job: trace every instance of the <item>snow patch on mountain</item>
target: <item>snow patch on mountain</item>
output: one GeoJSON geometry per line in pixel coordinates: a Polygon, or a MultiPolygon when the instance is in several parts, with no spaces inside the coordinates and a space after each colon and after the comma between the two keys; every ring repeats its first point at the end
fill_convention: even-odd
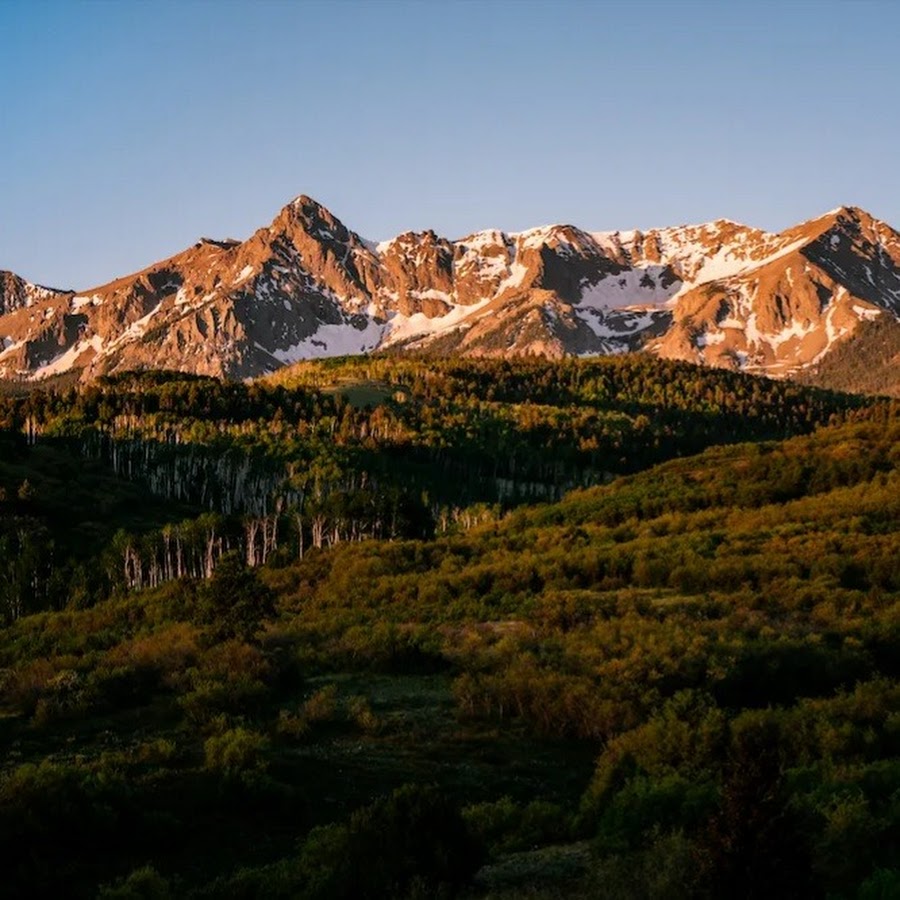
{"type": "Polygon", "coordinates": [[[81,356],[89,350],[93,350],[94,354],[98,354],[102,351],[104,342],[100,336],[94,336],[89,339],[78,341],[62,353],[55,357],[47,363],[37,368],[34,372],[34,378],[41,379],[64,373],[73,367],[81,356]]]}
{"type": "Polygon", "coordinates": [[[610,275],[593,284],[583,282],[579,307],[597,309],[645,304],[650,305],[661,305],[669,303],[681,287],[681,281],[676,281],[664,286],[667,266],[649,265],[631,269],[627,269],[617,274],[610,275]]]}
{"type": "Polygon", "coordinates": [[[496,297],[507,291],[523,285],[528,275],[528,267],[517,259],[510,265],[510,273],[498,286],[496,290],[496,297]]]}
{"type": "Polygon", "coordinates": [[[349,355],[358,355],[372,351],[379,345],[384,331],[384,324],[373,320],[368,320],[363,328],[358,328],[353,323],[323,324],[310,336],[286,348],[266,351],[282,364],[289,364],[305,359],[310,359],[349,355]]]}
{"type": "Polygon", "coordinates": [[[148,326],[153,318],[160,312],[162,305],[162,301],[159,301],[150,311],[129,325],[119,338],[114,341],[112,345],[117,345],[121,343],[125,343],[139,339],[146,333],[148,326]]]}
{"type": "Polygon", "coordinates": [[[695,345],[701,349],[707,346],[711,346],[724,343],[726,339],[725,333],[721,331],[717,332],[709,331],[700,335],[695,338],[695,345]]]}
{"type": "Polygon", "coordinates": [[[93,294],[89,296],[73,296],[71,299],[71,311],[76,312],[85,307],[90,306],[97,306],[102,303],[102,299],[98,294],[93,294]]]}
{"type": "Polygon", "coordinates": [[[453,242],[458,246],[470,251],[480,253],[489,248],[501,246],[506,246],[509,241],[510,236],[503,232],[495,229],[490,229],[477,232],[453,242]]]}
{"type": "MultiPolygon", "coordinates": [[[[574,310],[576,317],[586,324],[597,337],[605,339],[622,339],[627,338],[654,325],[657,319],[658,311],[641,309],[631,310],[617,310],[613,311],[607,308],[587,307],[576,307],[574,310]]],[[[628,345],[624,344],[622,349],[628,349],[628,345]]]]}
{"type": "Polygon", "coordinates": [[[802,323],[796,319],[792,324],[775,333],[760,335],[760,340],[768,344],[772,349],[777,351],[782,345],[792,340],[803,341],[801,340],[816,331],[816,325],[811,322],[802,323]]]}
{"type": "Polygon", "coordinates": [[[863,307],[864,306],[854,304],[852,307],[853,312],[862,320],[871,321],[882,315],[883,310],[875,308],[863,307]]]}
{"type": "Polygon", "coordinates": [[[398,313],[392,314],[387,323],[386,337],[381,346],[389,346],[400,342],[430,338],[463,325],[465,321],[491,302],[491,298],[487,298],[478,303],[467,306],[457,305],[444,316],[430,317],[421,312],[408,316],[398,313]]]}

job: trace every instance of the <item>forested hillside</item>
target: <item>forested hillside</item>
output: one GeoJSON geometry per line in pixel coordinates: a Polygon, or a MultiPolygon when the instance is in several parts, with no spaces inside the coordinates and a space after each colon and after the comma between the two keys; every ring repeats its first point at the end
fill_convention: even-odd
{"type": "Polygon", "coordinates": [[[139,588],[186,576],[209,577],[220,554],[236,549],[251,566],[303,556],[307,549],[372,538],[429,537],[486,520],[521,502],[558,498],[566,489],[592,484],[718,443],[782,437],[807,431],[865,404],[856,398],[684,365],[636,359],[564,363],[379,359],[303,365],[264,382],[238,384],[168,372],[121,376],[86,387],[0,397],[0,434],[7,450],[0,456],[0,535],[12,560],[0,586],[0,614],[6,618],[70,603],[67,584],[86,582],[90,597],[106,596],[119,587],[139,588]]]}
{"type": "Polygon", "coordinates": [[[46,585],[39,595],[3,556],[6,626],[0,634],[2,680],[0,834],[10,856],[3,889],[7,896],[139,897],[798,897],[883,898],[900,891],[900,543],[900,411],[895,407],[719,372],[636,359],[565,363],[381,359],[302,366],[264,383],[237,385],[161,374],[123,377],[74,392],[3,399],[2,516],[5,541],[28,538],[44,561],[28,576],[46,585]],[[74,515],[63,524],[58,512],[67,498],[74,515]]]}

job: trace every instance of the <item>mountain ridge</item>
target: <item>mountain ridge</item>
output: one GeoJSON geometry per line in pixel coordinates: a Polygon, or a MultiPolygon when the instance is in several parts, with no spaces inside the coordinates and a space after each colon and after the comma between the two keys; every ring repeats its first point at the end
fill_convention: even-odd
{"type": "Polygon", "coordinates": [[[485,229],[452,241],[431,231],[407,232],[377,244],[363,238],[310,196],[299,195],[245,241],[202,239],[184,250],[132,274],[79,293],[37,286],[11,273],[0,273],[0,377],[33,380],[79,369],[83,379],[128,369],[169,368],[231,378],[253,377],[303,359],[366,353],[379,349],[434,349],[464,355],[588,355],[644,351],[663,357],[781,377],[829,369],[820,363],[864,323],[880,318],[900,329],[900,234],[856,206],[840,207],[776,234],[728,220],[655,229],[590,232],[564,223],[515,232],[485,229]]]}

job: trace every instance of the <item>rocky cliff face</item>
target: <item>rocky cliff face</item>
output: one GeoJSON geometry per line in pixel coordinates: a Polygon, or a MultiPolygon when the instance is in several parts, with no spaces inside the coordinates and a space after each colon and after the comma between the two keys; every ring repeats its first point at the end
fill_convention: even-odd
{"type": "Polygon", "coordinates": [[[900,243],[896,232],[857,209],[841,209],[785,232],[771,254],[743,270],[681,291],[673,312],[673,326],[650,348],[663,356],[784,376],[817,365],[843,340],[855,332],[861,322],[869,322],[883,315],[896,319],[900,297],[900,243]]]}
{"type": "Polygon", "coordinates": [[[822,362],[866,322],[896,323],[900,312],[900,234],[857,208],[842,208],[776,235],[724,220],[701,225],[640,231],[591,233],[563,224],[512,234],[487,230],[453,241],[430,232],[406,233],[377,246],[362,239],[311,198],[301,196],[286,206],[270,225],[242,242],[204,239],[181,253],[125,278],[82,292],[57,291],[32,285],[9,273],[0,273],[0,377],[36,379],[78,368],[85,379],[105,373],[138,368],[168,368],[238,378],[261,374],[301,359],[368,352],[383,347],[438,350],[470,355],[540,354],[554,357],[644,350],[666,357],[781,376],[829,370],[822,362]]]}

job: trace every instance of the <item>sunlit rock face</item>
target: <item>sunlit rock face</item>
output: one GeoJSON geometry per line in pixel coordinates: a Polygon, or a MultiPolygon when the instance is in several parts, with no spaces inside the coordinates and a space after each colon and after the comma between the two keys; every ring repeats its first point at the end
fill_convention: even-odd
{"type": "Polygon", "coordinates": [[[787,378],[819,368],[836,347],[877,319],[895,324],[900,310],[900,235],[857,208],[842,208],[775,235],[726,220],[645,231],[586,232],[569,225],[553,225],[514,234],[488,229],[453,241],[429,231],[403,234],[379,244],[364,240],[313,199],[301,195],[281,210],[272,223],[244,241],[202,239],[178,255],[108,284],[76,292],[39,287],[7,272],[0,273],[0,377],[35,380],[75,370],[83,380],[128,369],[163,368],[234,378],[252,377],[302,359],[367,353],[382,348],[431,350],[472,356],[535,355],[555,357],[640,352],[787,378]]]}

